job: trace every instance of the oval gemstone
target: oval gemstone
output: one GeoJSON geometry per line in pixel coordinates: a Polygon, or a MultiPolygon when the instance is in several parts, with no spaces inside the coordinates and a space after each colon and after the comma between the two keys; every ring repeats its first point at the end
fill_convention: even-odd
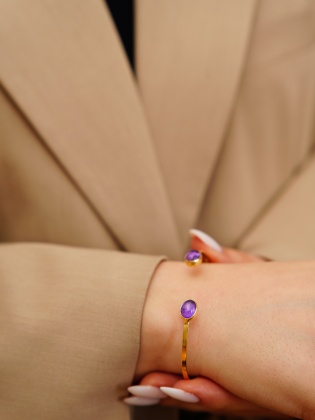
{"type": "Polygon", "coordinates": [[[202,258],[201,252],[196,250],[191,250],[185,254],[185,259],[190,262],[198,260],[201,258],[202,258]]]}
{"type": "Polygon", "coordinates": [[[195,301],[191,300],[187,300],[182,304],[181,309],[181,314],[183,318],[188,319],[192,318],[195,314],[197,309],[197,305],[196,305],[195,301]]]}

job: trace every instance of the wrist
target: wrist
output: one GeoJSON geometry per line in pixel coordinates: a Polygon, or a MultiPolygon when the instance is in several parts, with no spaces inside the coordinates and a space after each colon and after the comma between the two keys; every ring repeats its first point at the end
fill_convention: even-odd
{"type": "MultiPolygon", "coordinates": [[[[194,376],[204,374],[204,368],[200,362],[204,359],[203,350],[211,346],[211,342],[205,342],[205,334],[212,341],[214,335],[211,326],[211,313],[218,300],[215,289],[217,281],[212,275],[212,266],[207,264],[191,269],[186,266],[181,262],[172,262],[166,261],[159,265],[150,284],[145,304],[142,324],[140,354],[136,372],[137,377],[141,377],[146,373],[153,371],[161,371],[181,374],[181,347],[184,322],[180,314],[181,304],[188,299],[196,300],[198,307],[198,313],[190,323],[187,354],[187,363],[189,375],[194,376]]],[[[211,364],[207,361],[207,374],[211,369],[211,364]]]]}
{"type": "Polygon", "coordinates": [[[165,261],[158,266],[151,281],[146,298],[142,320],[140,352],[136,372],[136,377],[141,377],[148,372],[157,371],[170,371],[175,372],[177,351],[175,342],[178,341],[176,326],[176,322],[174,319],[174,312],[172,307],[174,304],[172,297],[178,293],[177,268],[181,263],[165,261]]]}

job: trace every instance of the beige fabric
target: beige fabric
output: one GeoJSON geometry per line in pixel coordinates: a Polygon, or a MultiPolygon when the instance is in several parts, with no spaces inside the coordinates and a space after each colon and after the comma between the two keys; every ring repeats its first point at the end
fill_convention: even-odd
{"type": "Polygon", "coordinates": [[[202,0],[192,6],[191,1],[145,0],[138,0],[137,17],[138,26],[137,35],[137,71],[141,93],[156,146],[164,177],[167,181],[167,188],[183,241],[187,238],[187,230],[196,223],[204,193],[216,161],[239,84],[250,37],[256,5],[256,0],[228,1],[214,1],[202,0]]]}
{"type": "Polygon", "coordinates": [[[154,257],[138,256],[134,254],[46,245],[29,244],[25,245],[3,245],[0,254],[2,276],[1,287],[1,348],[0,352],[2,373],[0,382],[1,398],[0,414],[3,419],[40,418],[55,419],[122,418],[127,417],[127,407],[118,400],[126,394],[126,388],[132,379],[134,362],[138,354],[140,322],[146,283],[160,258],[154,257]],[[120,288],[116,287],[118,277],[120,288]],[[122,308],[126,308],[123,317],[122,308]]]}
{"type": "MultiPolygon", "coordinates": [[[[273,200],[279,197],[281,190],[296,171],[301,169],[313,151],[314,142],[315,88],[314,42],[315,36],[314,13],[315,2],[292,1],[294,2],[262,0],[259,6],[242,81],[235,107],[221,151],[215,172],[210,182],[201,214],[201,226],[223,242],[238,246],[248,233],[249,226],[256,223],[273,200]]],[[[300,258],[300,246],[296,243],[286,244],[291,258],[300,258]]],[[[295,221],[289,218],[289,207],[282,216],[289,231],[295,221]]],[[[275,241],[283,242],[280,236],[270,235],[268,245],[274,247],[275,241]]],[[[305,248],[314,249],[314,243],[302,238],[305,242],[305,248]]],[[[305,204],[314,197],[311,189],[305,197],[305,204]]],[[[304,221],[309,224],[314,239],[314,226],[309,219],[304,221]]],[[[285,256],[285,249],[280,256],[285,256]]],[[[278,252],[275,257],[280,257],[278,252]]]]}
{"type": "MultiPolygon", "coordinates": [[[[47,0],[14,1],[2,0],[0,4],[0,236],[1,339],[0,354],[0,419],[129,419],[129,410],[120,402],[133,378],[138,352],[142,309],[148,284],[161,255],[179,259],[188,243],[187,228],[200,227],[226,245],[233,245],[274,258],[287,259],[313,258],[315,254],[314,192],[315,38],[315,2],[311,0],[202,0],[195,2],[187,0],[137,0],[136,5],[137,83],[133,78],[113,24],[102,0],[69,0],[62,2],[47,0]]],[[[137,418],[160,417],[154,408],[136,414],[137,418]]],[[[163,419],[175,415],[163,413],[163,419]]]]}

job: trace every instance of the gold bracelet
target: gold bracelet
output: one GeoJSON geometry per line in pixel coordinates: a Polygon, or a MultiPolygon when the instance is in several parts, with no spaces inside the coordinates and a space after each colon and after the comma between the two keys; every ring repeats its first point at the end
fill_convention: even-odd
{"type": "MultiPolygon", "coordinates": [[[[189,379],[187,371],[187,345],[188,339],[189,323],[192,318],[196,315],[197,310],[197,306],[196,302],[191,299],[185,301],[182,305],[180,310],[181,314],[184,319],[184,324],[182,344],[182,353],[181,357],[182,365],[182,374],[184,379],[189,379]]],[[[206,259],[204,254],[197,250],[190,250],[185,256],[185,263],[190,267],[194,267],[199,265],[206,259]]]]}
{"type": "Polygon", "coordinates": [[[196,302],[190,299],[183,302],[183,303],[180,310],[182,316],[184,320],[183,338],[182,343],[182,357],[181,355],[182,363],[182,374],[184,379],[189,379],[189,377],[187,371],[187,345],[188,337],[189,323],[192,318],[196,315],[197,310],[197,306],[196,302]]]}

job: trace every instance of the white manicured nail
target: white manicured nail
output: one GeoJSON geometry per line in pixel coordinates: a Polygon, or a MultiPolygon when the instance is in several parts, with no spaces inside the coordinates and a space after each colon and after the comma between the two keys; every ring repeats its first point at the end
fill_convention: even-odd
{"type": "Polygon", "coordinates": [[[196,229],[190,229],[189,231],[190,235],[196,237],[200,240],[205,244],[211,248],[219,252],[222,252],[222,248],[218,243],[217,241],[216,241],[210,236],[204,232],[196,229]]]}
{"type": "Polygon", "coordinates": [[[135,397],[128,397],[124,399],[124,402],[129,405],[138,406],[146,406],[155,405],[159,403],[160,401],[160,399],[156,398],[149,398],[139,397],[133,396],[135,397]]]}
{"type": "Polygon", "coordinates": [[[166,395],[161,391],[159,387],[157,387],[149,385],[139,385],[137,386],[132,386],[128,387],[128,391],[132,394],[139,397],[152,398],[156,399],[157,398],[166,398],[166,395]]]}
{"type": "Polygon", "coordinates": [[[184,391],[179,389],[168,387],[160,387],[161,390],[168,396],[181,401],[191,403],[196,403],[200,401],[200,399],[195,395],[184,391]]]}

